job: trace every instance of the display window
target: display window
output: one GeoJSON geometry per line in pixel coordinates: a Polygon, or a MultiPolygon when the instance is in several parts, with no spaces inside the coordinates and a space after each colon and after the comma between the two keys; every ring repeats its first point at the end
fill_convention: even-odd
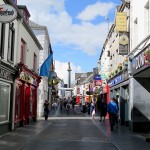
{"type": "Polygon", "coordinates": [[[21,118],[21,111],[20,113],[21,107],[20,109],[21,105],[21,85],[17,85],[16,87],[16,91],[15,104],[15,118],[16,120],[20,120],[21,118]]]}
{"type": "Polygon", "coordinates": [[[0,124],[4,123],[9,121],[10,105],[10,98],[11,88],[11,84],[6,84],[8,83],[2,82],[0,80],[0,124]]]}

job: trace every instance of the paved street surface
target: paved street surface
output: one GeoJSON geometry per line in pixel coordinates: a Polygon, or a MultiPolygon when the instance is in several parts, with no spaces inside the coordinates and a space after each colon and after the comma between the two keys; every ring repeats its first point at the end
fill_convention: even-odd
{"type": "Polygon", "coordinates": [[[0,150],[92,150],[132,150],[150,150],[150,142],[145,142],[145,137],[140,134],[131,132],[128,127],[120,126],[118,128],[114,128],[114,131],[110,131],[109,120],[107,120],[104,122],[100,122],[98,116],[94,120],[86,114],[81,114],[81,108],[77,106],[75,112],[71,110],[68,116],[66,110],[61,111],[57,110],[58,111],[51,111],[49,117],[47,121],[43,118],[38,118],[38,122],[25,126],[14,131],[4,135],[0,137],[0,150]]]}

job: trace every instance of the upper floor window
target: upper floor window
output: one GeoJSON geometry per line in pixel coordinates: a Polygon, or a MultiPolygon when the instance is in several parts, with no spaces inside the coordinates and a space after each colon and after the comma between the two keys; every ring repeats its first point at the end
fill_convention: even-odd
{"type": "Polygon", "coordinates": [[[22,38],[21,41],[21,53],[19,54],[21,54],[20,58],[20,62],[23,64],[25,64],[25,55],[26,43],[22,38]]]}
{"type": "Polygon", "coordinates": [[[3,58],[4,58],[4,50],[5,36],[5,24],[3,23],[1,24],[0,25],[0,57],[3,58]]]}
{"type": "Polygon", "coordinates": [[[14,60],[14,48],[15,38],[15,34],[14,23],[10,23],[9,26],[9,31],[8,44],[8,61],[13,62],[14,60]]]}
{"type": "Polygon", "coordinates": [[[11,0],[16,4],[17,4],[17,0],[11,0]]]}
{"type": "Polygon", "coordinates": [[[144,27],[145,25],[145,33],[147,36],[150,32],[150,9],[149,0],[145,6],[145,19],[144,17],[145,22],[144,27]]]}
{"type": "Polygon", "coordinates": [[[138,20],[137,17],[134,21],[134,29],[133,33],[134,32],[133,34],[134,38],[133,36],[134,39],[133,46],[136,47],[138,43],[138,20]]]}
{"type": "Polygon", "coordinates": [[[34,52],[33,65],[33,69],[36,73],[37,69],[37,56],[34,52]]]}

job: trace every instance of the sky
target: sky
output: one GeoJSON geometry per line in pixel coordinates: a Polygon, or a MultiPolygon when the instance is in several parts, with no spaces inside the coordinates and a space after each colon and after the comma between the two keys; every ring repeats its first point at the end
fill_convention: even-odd
{"type": "Polygon", "coordinates": [[[71,81],[75,81],[75,73],[93,72],[93,68],[98,67],[98,62],[100,54],[108,32],[108,28],[110,28],[111,24],[114,23],[115,18],[116,6],[120,5],[121,0],[18,0],[18,5],[26,5],[31,15],[30,20],[40,25],[47,26],[51,43],[53,53],[53,57],[55,62],[55,69],[57,76],[64,80],[66,84],[68,81],[68,63],[69,61],[72,69],[71,74],[71,81]],[[109,18],[109,22],[107,19],[105,18],[109,18]]]}

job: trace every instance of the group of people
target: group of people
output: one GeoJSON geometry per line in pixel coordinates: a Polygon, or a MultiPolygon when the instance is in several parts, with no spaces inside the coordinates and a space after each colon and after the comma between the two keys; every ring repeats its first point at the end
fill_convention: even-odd
{"type": "Polygon", "coordinates": [[[118,126],[118,115],[119,109],[117,101],[115,98],[112,98],[108,104],[106,103],[104,99],[98,99],[96,103],[94,104],[92,101],[91,106],[92,109],[91,114],[93,119],[95,118],[95,114],[97,109],[100,115],[100,121],[104,121],[103,122],[105,121],[105,117],[106,117],[108,111],[110,123],[111,128],[111,132],[113,130],[113,126],[116,126],[114,125],[118,126]]]}
{"type": "Polygon", "coordinates": [[[62,99],[60,101],[60,109],[62,112],[63,108],[66,110],[67,110],[67,114],[69,115],[71,106],[74,112],[75,103],[76,105],[76,100],[70,97],[62,99]]]}
{"type": "MultiPolygon", "coordinates": [[[[118,126],[118,113],[119,109],[118,104],[115,98],[112,98],[108,104],[106,103],[104,99],[99,99],[96,101],[92,101],[94,102],[89,103],[89,105],[87,105],[88,110],[88,114],[91,114],[93,119],[95,119],[96,110],[97,111],[98,111],[100,115],[100,121],[105,121],[105,117],[106,117],[108,111],[109,117],[110,122],[111,130],[113,130],[113,126],[118,126]]],[[[66,98],[60,100],[60,108],[61,112],[63,107],[64,108],[68,111],[67,112],[69,116],[69,112],[71,107],[71,104],[74,111],[74,107],[76,103],[74,99],[71,99],[69,96],[66,100],[66,98]]],[[[44,108],[44,112],[45,120],[49,119],[48,118],[49,110],[49,105],[50,105],[48,101],[46,100],[45,99],[44,108]]]]}

